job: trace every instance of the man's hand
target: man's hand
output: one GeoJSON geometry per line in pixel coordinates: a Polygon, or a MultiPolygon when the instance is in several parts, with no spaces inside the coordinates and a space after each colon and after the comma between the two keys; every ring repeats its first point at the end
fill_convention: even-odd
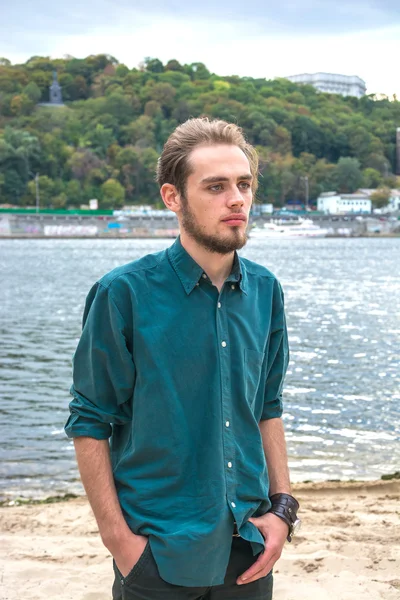
{"type": "Polygon", "coordinates": [[[272,513],[267,513],[259,518],[251,518],[248,520],[257,527],[263,536],[265,541],[265,550],[259,556],[256,562],[244,573],[237,579],[237,585],[247,584],[266,576],[271,570],[278,559],[280,558],[285,541],[288,535],[288,525],[281,519],[272,513]]]}
{"type": "Polygon", "coordinates": [[[117,567],[123,577],[127,576],[139,560],[145,549],[148,542],[148,538],[144,536],[134,534],[131,532],[122,540],[116,540],[115,544],[107,546],[113,557],[117,567]]]}

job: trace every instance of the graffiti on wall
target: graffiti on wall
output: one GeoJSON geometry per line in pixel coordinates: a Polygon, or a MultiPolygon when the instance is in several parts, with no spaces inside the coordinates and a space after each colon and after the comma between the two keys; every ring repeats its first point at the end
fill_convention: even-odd
{"type": "Polygon", "coordinates": [[[98,227],[94,225],[44,225],[44,236],[70,236],[72,237],[77,236],[93,236],[97,235],[98,231],[98,227]]]}

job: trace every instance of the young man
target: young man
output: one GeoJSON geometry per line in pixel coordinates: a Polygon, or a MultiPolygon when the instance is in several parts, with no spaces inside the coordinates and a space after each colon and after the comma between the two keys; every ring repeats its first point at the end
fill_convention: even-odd
{"type": "Polygon", "coordinates": [[[272,567],[280,555],[285,541],[293,532],[298,504],[291,495],[283,428],[281,392],[288,361],[288,348],[282,290],[276,278],[266,268],[239,257],[235,251],[245,246],[249,212],[257,185],[258,157],[235,124],[193,118],[177,128],[167,141],[159,160],[157,176],[164,204],[178,215],[181,235],[168,250],[143,257],[104,276],[90,291],[85,308],[83,333],[74,357],[74,384],[66,432],[74,440],[81,477],[98,524],[102,540],[114,558],[113,600],[225,600],[232,599],[267,600],[272,597],[272,567]]]}

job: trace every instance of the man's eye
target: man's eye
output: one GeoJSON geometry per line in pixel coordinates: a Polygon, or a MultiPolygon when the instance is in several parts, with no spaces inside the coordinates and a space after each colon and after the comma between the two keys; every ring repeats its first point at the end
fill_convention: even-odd
{"type": "Polygon", "coordinates": [[[247,182],[241,182],[239,185],[241,188],[246,190],[250,188],[251,187],[249,183],[247,182]]]}
{"type": "Polygon", "coordinates": [[[209,190],[210,189],[212,191],[221,191],[222,187],[222,185],[220,184],[215,184],[217,185],[210,186],[209,190]]]}

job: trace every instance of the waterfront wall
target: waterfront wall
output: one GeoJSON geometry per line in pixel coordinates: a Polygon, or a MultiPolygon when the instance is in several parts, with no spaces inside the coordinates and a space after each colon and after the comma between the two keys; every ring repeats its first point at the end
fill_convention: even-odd
{"type": "MultiPolygon", "coordinates": [[[[49,214],[32,214],[0,213],[0,237],[18,238],[51,238],[74,237],[110,238],[123,237],[148,238],[166,237],[175,238],[179,232],[177,219],[173,213],[167,213],[163,215],[142,215],[115,216],[111,214],[96,215],[86,214],[81,215],[49,214]]],[[[312,220],[317,224],[328,229],[330,235],[356,237],[365,235],[390,234],[399,232],[400,226],[400,221],[392,217],[391,219],[367,216],[361,218],[353,215],[345,216],[337,216],[313,215],[312,220]]],[[[250,227],[254,224],[259,226],[270,219],[277,223],[277,219],[268,215],[250,217],[250,227]]]]}
{"type": "Polygon", "coordinates": [[[0,237],[51,237],[147,237],[175,237],[178,233],[178,222],[175,215],[155,216],[138,215],[123,217],[123,218],[111,215],[67,215],[45,214],[26,214],[4,213],[0,215],[0,237]]]}

